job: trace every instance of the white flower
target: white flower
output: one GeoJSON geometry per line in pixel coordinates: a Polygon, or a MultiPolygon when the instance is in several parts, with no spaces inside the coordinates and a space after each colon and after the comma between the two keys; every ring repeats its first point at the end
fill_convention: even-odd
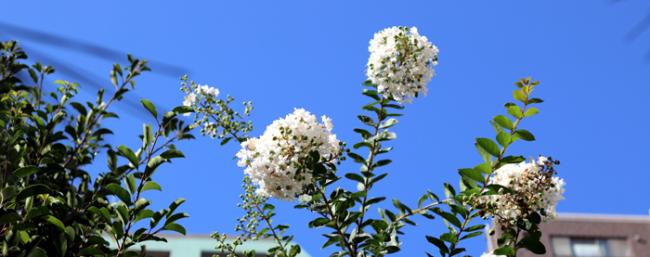
{"type": "Polygon", "coordinates": [[[309,203],[307,202],[311,201],[312,197],[308,194],[303,194],[299,196],[299,201],[302,203],[309,203]]]}
{"type": "Polygon", "coordinates": [[[202,85],[198,87],[197,86],[197,91],[206,96],[216,97],[218,96],[220,92],[218,88],[207,86],[209,85],[202,85]]]}
{"type": "Polygon", "coordinates": [[[497,184],[508,188],[514,191],[510,194],[505,192],[499,195],[495,195],[483,198],[480,201],[490,206],[488,212],[493,215],[497,222],[503,224],[513,224],[518,220],[528,217],[534,213],[538,214],[545,220],[551,219],[555,217],[557,203],[563,199],[564,187],[565,183],[562,179],[554,175],[553,161],[546,157],[539,157],[538,160],[516,164],[506,164],[495,171],[490,181],[490,184],[497,184]]]}
{"type": "Polygon", "coordinates": [[[312,175],[309,171],[299,170],[299,165],[306,161],[311,151],[317,151],[324,160],[334,162],[341,154],[340,142],[332,132],[332,124],[330,118],[322,116],[322,123],[318,122],[315,116],[303,109],[296,109],[292,113],[283,118],[276,120],[266,128],[265,132],[258,138],[252,138],[242,143],[242,149],[235,155],[239,158],[238,165],[245,168],[244,172],[258,185],[257,194],[265,196],[269,196],[287,200],[292,200],[303,191],[304,187],[311,183],[312,175]]]}
{"type": "Polygon", "coordinates": [[[326,129],[331,131],[333,128],[333,124],[331,118],[328,117],[324,115],[322,117],[321,115],[321,120],[322,120],[326,128],[326,129]]]}
{"type": "Polygon", "coordinates": [[[483,257],[508,257],[505,255],[498,255],[491,253],[485,252],[487,253],[484,253],[480,256],[483,257]]]}
{"type": "Polygon", "coordinates": [[[437,47],[430,43],[426,37],[419,35],[417,28],[397,27],[391,27],[376,33],[370,43],[369,49],[370,57],[367,66],[367,76],[370,81],[378,87],[378,91],[386,97],[390,97],[402,103],[409,103],[414,98],[420,95],[426,95],[427,91],[427,84],[435,74],[433,66],[437,65],[438,53],[437,47]]]}
{"type": "MultiPolygon", "coordinates": [[[[181,90],[186,94],[183,101],[182,105],[193,108],[195,112],[200,110],[204,107],[198,105],[203,102],[210,103],[214,103],[217,99],[220,92],[217,88],[206,85],[200,85],[196,84],[192,81],[189,85],[185,82],[182,82],[181,90]]],[[[192,113],[184,113],[183,116],[188,116],[192,113]]]]}
{"type": "Polygon", "coordinates": [[[191,107],[195,104],[197,97],[195,93],[191,92],[184,97],[183,106],[186,106],[191,107]]]}

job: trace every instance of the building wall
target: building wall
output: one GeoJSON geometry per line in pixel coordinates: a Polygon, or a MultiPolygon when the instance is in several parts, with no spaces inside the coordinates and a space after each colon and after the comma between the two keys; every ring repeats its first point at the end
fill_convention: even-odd
{"type": "MultiPolygon", "coordinates": [[[[542,241],[546,247],[547,251],[546,255],[536,255],[522,249],[518,253],[518,257],[529,257],[540,256],[567,257],[554,255],[554,250],[551,241],[552,237],[564,236],[574,238],[601,239],[625,239],[625,244],[631,251],[631,256],[636,257],[650,257],[650,216],[625,216],[603,215],[567,214],[561,214],[555,219],[540,226],[543,234],[542,241]]],[[[493,249],[496,244],[496,235],[488,239],[489,249],[493,249]]]]}
{"type": "MultiPolygon", "coordinates": [[[[216,253],[215,247],[216,247],[218,241],[206,235],[190,235],[186,236],[170,235],[164,235],[168,242],[165,242],[148,241],[143,244],[152,257],[196,257],[211,256],[216,253]]],[[[254,250],[258,253],[264,253],[270,248],[276,245],[270,240],[258,240],[256,241],[247,241],[238,249],[254,250]]],[[[302,249],[302,251],[297,257],[307,257],[311,256],[302,249]]],[[[136,245],[129,249],[136,251],[140,249],[141,244],[136,245]]]]}

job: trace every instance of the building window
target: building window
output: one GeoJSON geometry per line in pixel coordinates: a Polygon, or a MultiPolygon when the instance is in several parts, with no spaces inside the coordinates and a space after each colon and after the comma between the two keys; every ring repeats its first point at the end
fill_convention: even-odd
{"type": "Polygon", "coordinates": [[[629,247],[625,238],[599,238],[577,237],[555,236],[551,237],[553,252],[556,257],[630,257],[631,253],[629,247]]]}

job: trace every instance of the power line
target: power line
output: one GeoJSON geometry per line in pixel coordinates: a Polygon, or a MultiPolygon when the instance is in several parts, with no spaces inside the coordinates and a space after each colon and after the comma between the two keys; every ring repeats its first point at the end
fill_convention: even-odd
{"type": "MultiPolygon", "coordinates": [[[[45,44],[56,47],[80,52],[106,60],[113,61],[124,58],[125,54],[119,51],[95,44],[78,40],[67,38],[49,33],[2,22],[0,22],[0,30],[10,35],[35,41],[37,43],[45,44]]],[[[187,69],[182,67],[153,60],[148,60],[151,68],[157,73],[168,76],[179,78],[183,75],[188,73],[187,69]]]]}

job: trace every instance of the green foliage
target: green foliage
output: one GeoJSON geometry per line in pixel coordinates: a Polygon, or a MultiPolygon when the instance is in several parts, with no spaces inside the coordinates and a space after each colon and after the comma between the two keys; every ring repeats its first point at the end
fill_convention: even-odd
{"type": "MultiPolygon", "coordinates": [[[[295,208],[308,210],[317,215],[307,225],[312,228],[325,230],[323,248],[337,247],[331,256],[382,256],[400,251],[402,244],[400,238],[406,225],[416,225],[412,218],[419,216],[432,220],[436,219],[444,222],[448,230],[436,236],[427,235],[426,240],[434,246],[440,256],[459,256],[467,250],[460,246],[463,241],[482,235],[485,227],[480,218],[487,218],[484,206],[478,204],[477,199],[491,195],[509,193],[509,189],[498,185],[490,184],[491,173],[507,163],[518,163],[525,160],[522,156],[506,154],[508,147],[518,140],[531,141],[535,139],[531,132],[520,128],[521,120],[540,112],[530,104],[542,103],[541,99],[529,97],[537,83],[525,78],[517,83],[518,88],[512,95],[521,104],[507,103],[505,107],[510,116],[498,115],[491,121],[496,133],[495,138],[477,138],[475,146],[483,162],[471,168],[460,168],[460,191],[448,183],[443,184],[444,199],[429,191],[419,199],[415,209],[396,199],[392,201],[393,209],[381,209],[374,206],[385,201],[386,197],[372,194],[371,189],[389,174],[377,171],[393,161],[384,156],[393,149],[385,144],[397,137],[390,129],[398,123],[397,118],[405,107],[378,93],[376,85],[366,82],[363,94],[371,99],[362,109],[370,114],[357,115],[358,119],[365,126],[352,129],[362,138],[346,150],[347,156],[354,162],[360,165],[359,171],[337,175],[337,164],[325,159],[316,152],[312,152],[305,162],[298,167],[298,172],[311,172],[314,182],[307,187],[295,208]],[[350,190],[334,185],[343,178],[357,184],[356,190],[350,190]],[[376,208],[380,215],[374,216],[367,211],[376,208]]],[[[231,242],[227,242],[226,234],[214,234],[220,242],[217,249],[235,254],[237,247],[247,240],[266,237],[275,239],[276,245],[267,252],[272,256],[293,256],[288,247],[293,237],[283,236],[288,226],[273,226],[270,218],[274,216],[273,207],[266,199],[255,194],[255,186],[245,177],[241,207],[247,212],[236,229],[242,233],[231,242]],[[260,221],[265,221],[266,228],[257,229],[260,221]]],[[[500,247],[495,253],[514,257],[518,249],[525,248],[535,253],[542,253],[546,250],[539,240],[541,235],[537,226],[542,219],[534,219],[514,229],[502,227],[503,235],[498,241],[500,247]]]]}
{"type": "MultiPolygon", "coordinates": [[[[448,199],[444,202],[444,211],[442,207],[430,209],[431,211],[441,217],[447,225],[448,231],[437,236],[426,236],[427,240],[438,249],[440,256],[457,256],[466,250],[458,246],[460,241],[480,235],[485,225],[478,223],[477,219],[485,216],[485,207],[478,203],[478,198],[503,193],[506,188],[489,183],[491,174],[500,167],[509,163],[519,163],[525,160],[522,156],[506,155],[508,147],[518,140],[531,141],[535,139],[532,133],[519,127],[522,120],[539,112],[537,108],[529,106],[532,104],[541,103],[541,99],[529,97],[538,82],[527,78],[516,82],[517,89],[513,91],[513,98],[521,104],[508,103],[504,106],[512,119],[502,115],[498,115],[491,121],[496,133],[496,142],[488,138],[477,138],[475,145],[483,162],[472,168],[459,169],[461,180],[460,186],[461,190],[457,195],[451,185],[445,184],[448,199]]],[[[535,253],[541,254],[545,252],[544,246],[539,240],[541,236],[538,226],[542,219],[538,219],[534,222],[528,222],[516,228],[500,227],[501,235],[498,241],[499,248],[495,250],[494,254],[510,256],[516,256],[516,251],[521,248],[525,248],[535,253]]]]}
{"type": "Polygon", "coordinates": [[[244,193],[240,196],[241,202],[238,206],[245,211],[245,215],[238,219],[238,224],[234,230],[239,234],[230,239],[226,233],[215,233],[211,236],[219,241],[218,242],[216,249],[221,252],[226,254],[227,257],[235,257],[240,255],[253,257],[257,253],[253,250],[239,249],[247,240],[272,239],[277,245],[267,250],[266,254],[269,256],[286,257],[295,257],[301,252],[301,248],[297,245],[292,243],[293,236],[287,235],[288,225],[273,225],[273,218],[275,215],[275,206],[267,202],[268,198],[260,196],[255,193],[255,187],[247,176],[245,176],[242,185],[244,193]],[[263,228],[260,228],[260,222],[263,222],[263,228]]]}
{"type": "MultiPolygon", "coordinates": [[[[31,66],[24,64],[27,56],[14,42],[3,42],[0,51],[0,143],[0,236],[0,256],[137,256],[133,249],[139,242],[166,240],[158,234],[163,231],[185,234],[187,230],[178,222],[189,215],[178,210],[184,199],[175,200],[162,210],[152,210],[144,192],[162,191],[163,187],[153,179],[160,166],[185,156],[175,145],[178,141],[193,139],[192,130],[200,127],[201,134],[220,139],[221,146],[233,140],[244,143],[253,127],[247,119],[253,105],[245,101],[242,114],[231,107],[234,97],[218,98],[216,93],[201,93],[196,83],[185,76],[181,79],[183,92],[193,95],[190,103],[162,113],[151,101],[144,99],[140,102],[154,122],[143,124],[139,146],[113,146],[103,139],[113,131],[102,126],[102,120],[119,117],[108,108],[135,87],[135,78],[149,69],[144,61],[129,56],[125,68],[116,63],[110,73],[112,94],[106,98],[104,89],[98,91],[95,101],[75,102],[78,84],[56,80],[57,90],[45,90],[46,76],[54,73],[54,68],[36,63],[31,66]],[[98,172],[88,170],[99,154],[107,154],[107,167],[98,172]],[[186,123],[179,115],[193,115],[193,122],[186,123]],[[27,74],[32,81],[22,81],[27,74]],[[109,241],[113,242],[116,248],[109,248],[109,241]]],[[[481,235],[485,226],[480,218],[488,219],[489,206],[481,205],[481,197],[513,193],[509,188],[489,183],[494,171],[507,164],[523,162],[524,157],[506,152],[517,141],[534,141],[535,137],[530,131],[520,128],[521,121],[540,112],[534,105],[544,101],[530,96],[539,82],[525,78],[516,83],[517,89],[513,91],[514,102],[505,104],[506,115],[496,115],[491,122],[495,130],[495,136],[477,138],[474,143],[482,161],[473,167],[459,169],[460,182],[457,188],[448,183],[443,184],[444,198],[427,191],[413,208],[396,198],[388,209],[376,208],[388,198],[371,190],[389,174],[382,170],[393,162],[387,155],[394,149],[388,144],[397,137],[392,130],[405,106],[380,93],[376,85],[366,82],[362,94],[370,100],[362,109],[364,113],[357,116],[362,126],[352,129],[361,139],[345,150],[346,156],[320,156],[316,150],[297,163],[297,174],[312,174],[312,183],[305,188],[296,208],[310,211],[316,216],[308,223],[309,227],[325,231],[323,249],[336,248],[330,256],[383,256],[399,251],[403,243],[400,239],[406,225],[416,225],[414,218],[421,216],[429,220],[441,220],[447,229],[441,233],[425,237],[440,256],[457,256],[464,253],[463,241],[481,235]],[[348,158],[360,166],[357,172],[337,173],[337,166],[348,158]],[[357,185],[351,190],[340,186],[342,179],[357,185]]],[[[276,244],[264,253],[270,256],[295,257],[301,252],[284,224],[274,224],[275,206],[265,197],[258,195],[251,179],[244,177],[240,207],[246,213],[238,221],[235,238],[222,233],[212,235],[218,242],[217,249],[231,256],[256,256],[254,251],[239,249],[247,240],[270,239],[276,244]]],[[[535,214],[519,219],[515,227],[501,225],[496,254],[515,256],[520,248],[536,253],[545,253],[538,225],[543,221],[539,214],[535,214]]]]}
{"type": "Polygon", "coordinates": [[[304,169],[314,171],[314,184],[307,189],[305,193],[310,197],[295,207],[304,208],[316,213],[317,217],[309,223],[310,227],[326,228],[329,232],[324,235],[326,239],[323,247],[336,246],[340,249],[332,256],[381,256],[399,251],[400,245],[398,235],[402,233],[401,229],[405,223],[414,224],[409,218],[412,213],[412,209],[397,200],[392,201],[398,213],[388,210],[380,210],[378,217],[368,217],[368,211],[375,205],[382,202],[387,198],[380,196],[374,196],[370,194],[372,187],[386,177],[388,173],[376,173],[379,168],[389,165],[392,161],[383,157],[393,149],[385,143],[396,138],[396,134],[388,129],[398,124],[397,119],[393,118],[402,115],[396,112],[402,110],[403,106],[377,92],[377,86],[366,81],[363,95],[370,97],[370,102],[362,107],[371,115],[358,115],[359,120],[366,128],[355,128],[354,132],[359,134],[361,141],[354,144],[353,148],[346,151],[349,158],[360,165],[359,171],[346,173],[344,177],[357,184],[357,191],[350,191],[340,187],[332,188],[333,184],[342,178],[336,174],[336,166],[328,162],[323,162],[317,153],[313,153],[312,162],[304,169]]]}
{"type": "Polygon", "coordinates": [[[162,210],[151,210],[149,201],[142,196],[145,191],[163,189],[153,178],[160,165],[185,156],[175,146],[176,142],[195,138],[190,133],[193,127],[179,119],[182,108],[161,114],[149,100],[141,100],[143,107],[152,115],[153,124],[144,124],[140,147],[114,146],[105,141],[105,136],[114,133],[102,125],[102,120],[119,117],[108,109],[112,104],[122,99],[127,92],[134,89],[137,76],[149,70],[145,61],[128,56],[128,63],[124,68],[116,63],[110,73],[113,94],[106,97],[104,89],[98,90],[95,101],[75,102],[78,85],[67,81],[55,81],[56,90],[50,90],[46,76],[54,72],[54,68],[37,63],[31,66],[24,64],[28,56],[13,41],[2,43],[0,50],[0,124],[0,165],[2,171],[0,175],[0,256],[134,256],[138,254],[130,249],[135,244],[146,241],[165,241],[158,235],[162,230],[185,234],[185,230],[179,221],[189,216],[177,210],[184,199],[178,199],[162,210]],[[99,154],[106,154],[108,162],[105,171],[87,171],[99,154]],[[116,249],[109,248],[109,241],[113,241],[116,249]],[[24,74],[30,75],[28,81],[23,78],[24,74]]]}

